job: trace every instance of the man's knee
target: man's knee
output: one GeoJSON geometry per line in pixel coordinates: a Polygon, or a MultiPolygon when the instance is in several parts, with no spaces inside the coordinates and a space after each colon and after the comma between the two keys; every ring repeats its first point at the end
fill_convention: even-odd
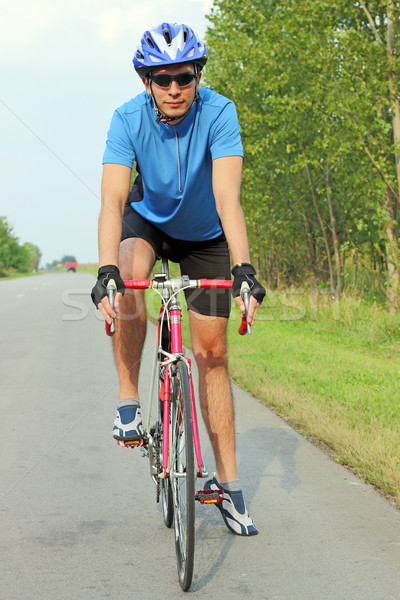
{"type": "Polygon", "coordinates": [[[222,369],[227,370],[228,363],[226,355],[217,355],[214,351],[210,351],[206,353],[199,353],[195,354],[196,363],[198,368],[201,372],[207,372],[216,369],[222,369]]]}
{"type": "Polygon", "coordinates": [[[119,256],[119,266],[121,277],[124,279],[140,279],[147,278],[155,262],[155,255],[152,246],[146,241],[139,238],[129,238],[124,240],[120,243],[119,256]]]}
{"type": "MultiPolygon", "coordinates": [[[[142,279],[147,278],[154,262],[154,253],[150,244],[144,240],[137,238],[129,238],[122,241],[120,245],[119,256],[119,267],[121,276],[123,280],[136,279],[142,279]]],[[[122,321],[133,321],[139,318],[142,320],[145,319],[145,312],[144,291],[140,290],[126,289],[125,294],[121,300],[120,309],[120,317],[122,321]]]]}
{"type": "Polygon", "coordinates": [[[225,327],[220,327],[210,328],[205,322],[202,326],[197,326],[194,332],[192,329],[192,338],[193,352],[199,367],[204,366],[207,370],[212,368],[221,367],[227,367],[227,348],[225,331],[225,327]]]}

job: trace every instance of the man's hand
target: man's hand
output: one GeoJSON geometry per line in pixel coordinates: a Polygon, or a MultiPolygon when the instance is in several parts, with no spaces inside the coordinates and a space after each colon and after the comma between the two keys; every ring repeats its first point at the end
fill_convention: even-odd
{"type": "Polygon", "coordinates": [[[96,283],[92,290],[91,295],[92,300],[97,308],[99,309],[109,324],[112,324],[112,319],[116,317],[119,313],[112,309],[107,296],[107,286],[110,280],[114,280],[117,288],[117,293],[115,299],[115,309],[117,309],[122,296],[125,292],[125,287],[118,268],[114,265],[107,265],[102,267],[98,271],[98,278],[96,283]]]}
{"type": "Polygon", "coordinates": [[[247,320],[250,325],[254,325],[256,312],[261,304],[266,293],[265,288],[259,283],[255,277],[256,271],[250,263],[240,263],[232,268],[232,274],[234,277],[232,288],[232,294],[240,310],[244,315],[245,309],[244,303],[240,295],[242,283],[246,281],[251,291],[247,320]]]}

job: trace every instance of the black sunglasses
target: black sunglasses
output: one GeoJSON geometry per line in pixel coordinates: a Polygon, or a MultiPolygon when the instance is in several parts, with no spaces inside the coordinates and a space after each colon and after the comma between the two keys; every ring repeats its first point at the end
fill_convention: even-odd
{"type": "Polygon", "coordinates": [[[167,74],[163,74],[149,75],[149,79],[153,82],[159,87],[167,89],[172,85],[172,81],[176,81],[177,85],[181,88],[189,86],[192,82],[198,75],[194,73],[189,72],[185,73],[181,73],[177,75],[173,76],[167,74]]]}

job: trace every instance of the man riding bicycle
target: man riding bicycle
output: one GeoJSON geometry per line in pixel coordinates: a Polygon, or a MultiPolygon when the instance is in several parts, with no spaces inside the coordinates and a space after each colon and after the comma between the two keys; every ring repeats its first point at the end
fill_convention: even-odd
{"type": "MultiPolygon", "coordinates": [[[[245,221],[240,204],[240,189],[243,152],[235,107],[231,101],[207,88],[200,88],[201,71],[207,60],[207,48],[190,27],[173,23],[164,23],[145,32],[132,62],[146,90],[117,109],[112,118],[103,159],[102,202],[99,220],[99,273],[91,295],[109,324],[117,315],[122,317],[112,342],[120,386],[119,400],[113,434],[121,442],[140,439],[144,435],[138,391],[139,366],[146,333],[146,318],[143,291],[125,291],[123,279],[148,278],[156,259],[162,256],[180,264],[181,272],[192,279],[205,278],[230,279],[230,252],[232,257],[233,295],[240,309],[245,311],[240,292],[242,281],[247,281],[252,292],[247,320],[252,326],[257,309],[266,292],[256,279],[250,260],[245,221]],[[113,278],[118,288],[114,311],[107,300],[106,285],[113,278]],[[140,173],[130,193],[131,172],[134,162],[140,173]]],[[[246,509],[236,470],[234,412],[227,366],[226,330],[230,309],[229,290],[192,290],[186,292],[193,349],[199,373],[199,388],[201,409],[215,455],[216,475],[206,483],[206,489],[224,489],[223,505],[217,504],[229,529],[238,535],[255,535],[257,530],[246,509]]]]}

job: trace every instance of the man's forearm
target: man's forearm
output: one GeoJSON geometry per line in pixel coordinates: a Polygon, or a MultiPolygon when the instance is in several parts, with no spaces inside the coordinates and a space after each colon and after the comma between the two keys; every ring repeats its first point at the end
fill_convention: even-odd
{"type": "Polygon", "coordinates": [[[229,247],[234,265],[243,262],[250,262],[250,258],[246,224],[242,209],[240,203],[240,191],[242,160],[241,156],[232,156],[215,159],[213,162],[213,190],[216,203],[216,207],[229,247]]]}
{"type": "Polygon", "coordinates": [[[236,204],[228,210],[225,209],[220,212],[220,216],[222,227],[230,249],[233,265],[244,262],[250,262],[250,257],[246,225],[242,209],[239,204],[236,204]]]}
{"type": "Polygon", "coordinates": [[[119,247],[121,238],[122,220],[126,201],[128,197],[131,173],[131,169],[123,165],[115,164],[104,164],[103,168],[102,187],[102,199],[98,230],[99,261],[101,266],[108,265],[114,265],[118,266],[119,258],[119,247]]]}
{"type": "Polygon", "coordinates": [[[98,234],[99,262],[100,266],[109,265],[114,265],[118,266],[119,260],[119,248],[121,236],[122,224],[122,215],[118,212],[107,207],[106,203],[103,202],[99,218],[98,234]]]}

